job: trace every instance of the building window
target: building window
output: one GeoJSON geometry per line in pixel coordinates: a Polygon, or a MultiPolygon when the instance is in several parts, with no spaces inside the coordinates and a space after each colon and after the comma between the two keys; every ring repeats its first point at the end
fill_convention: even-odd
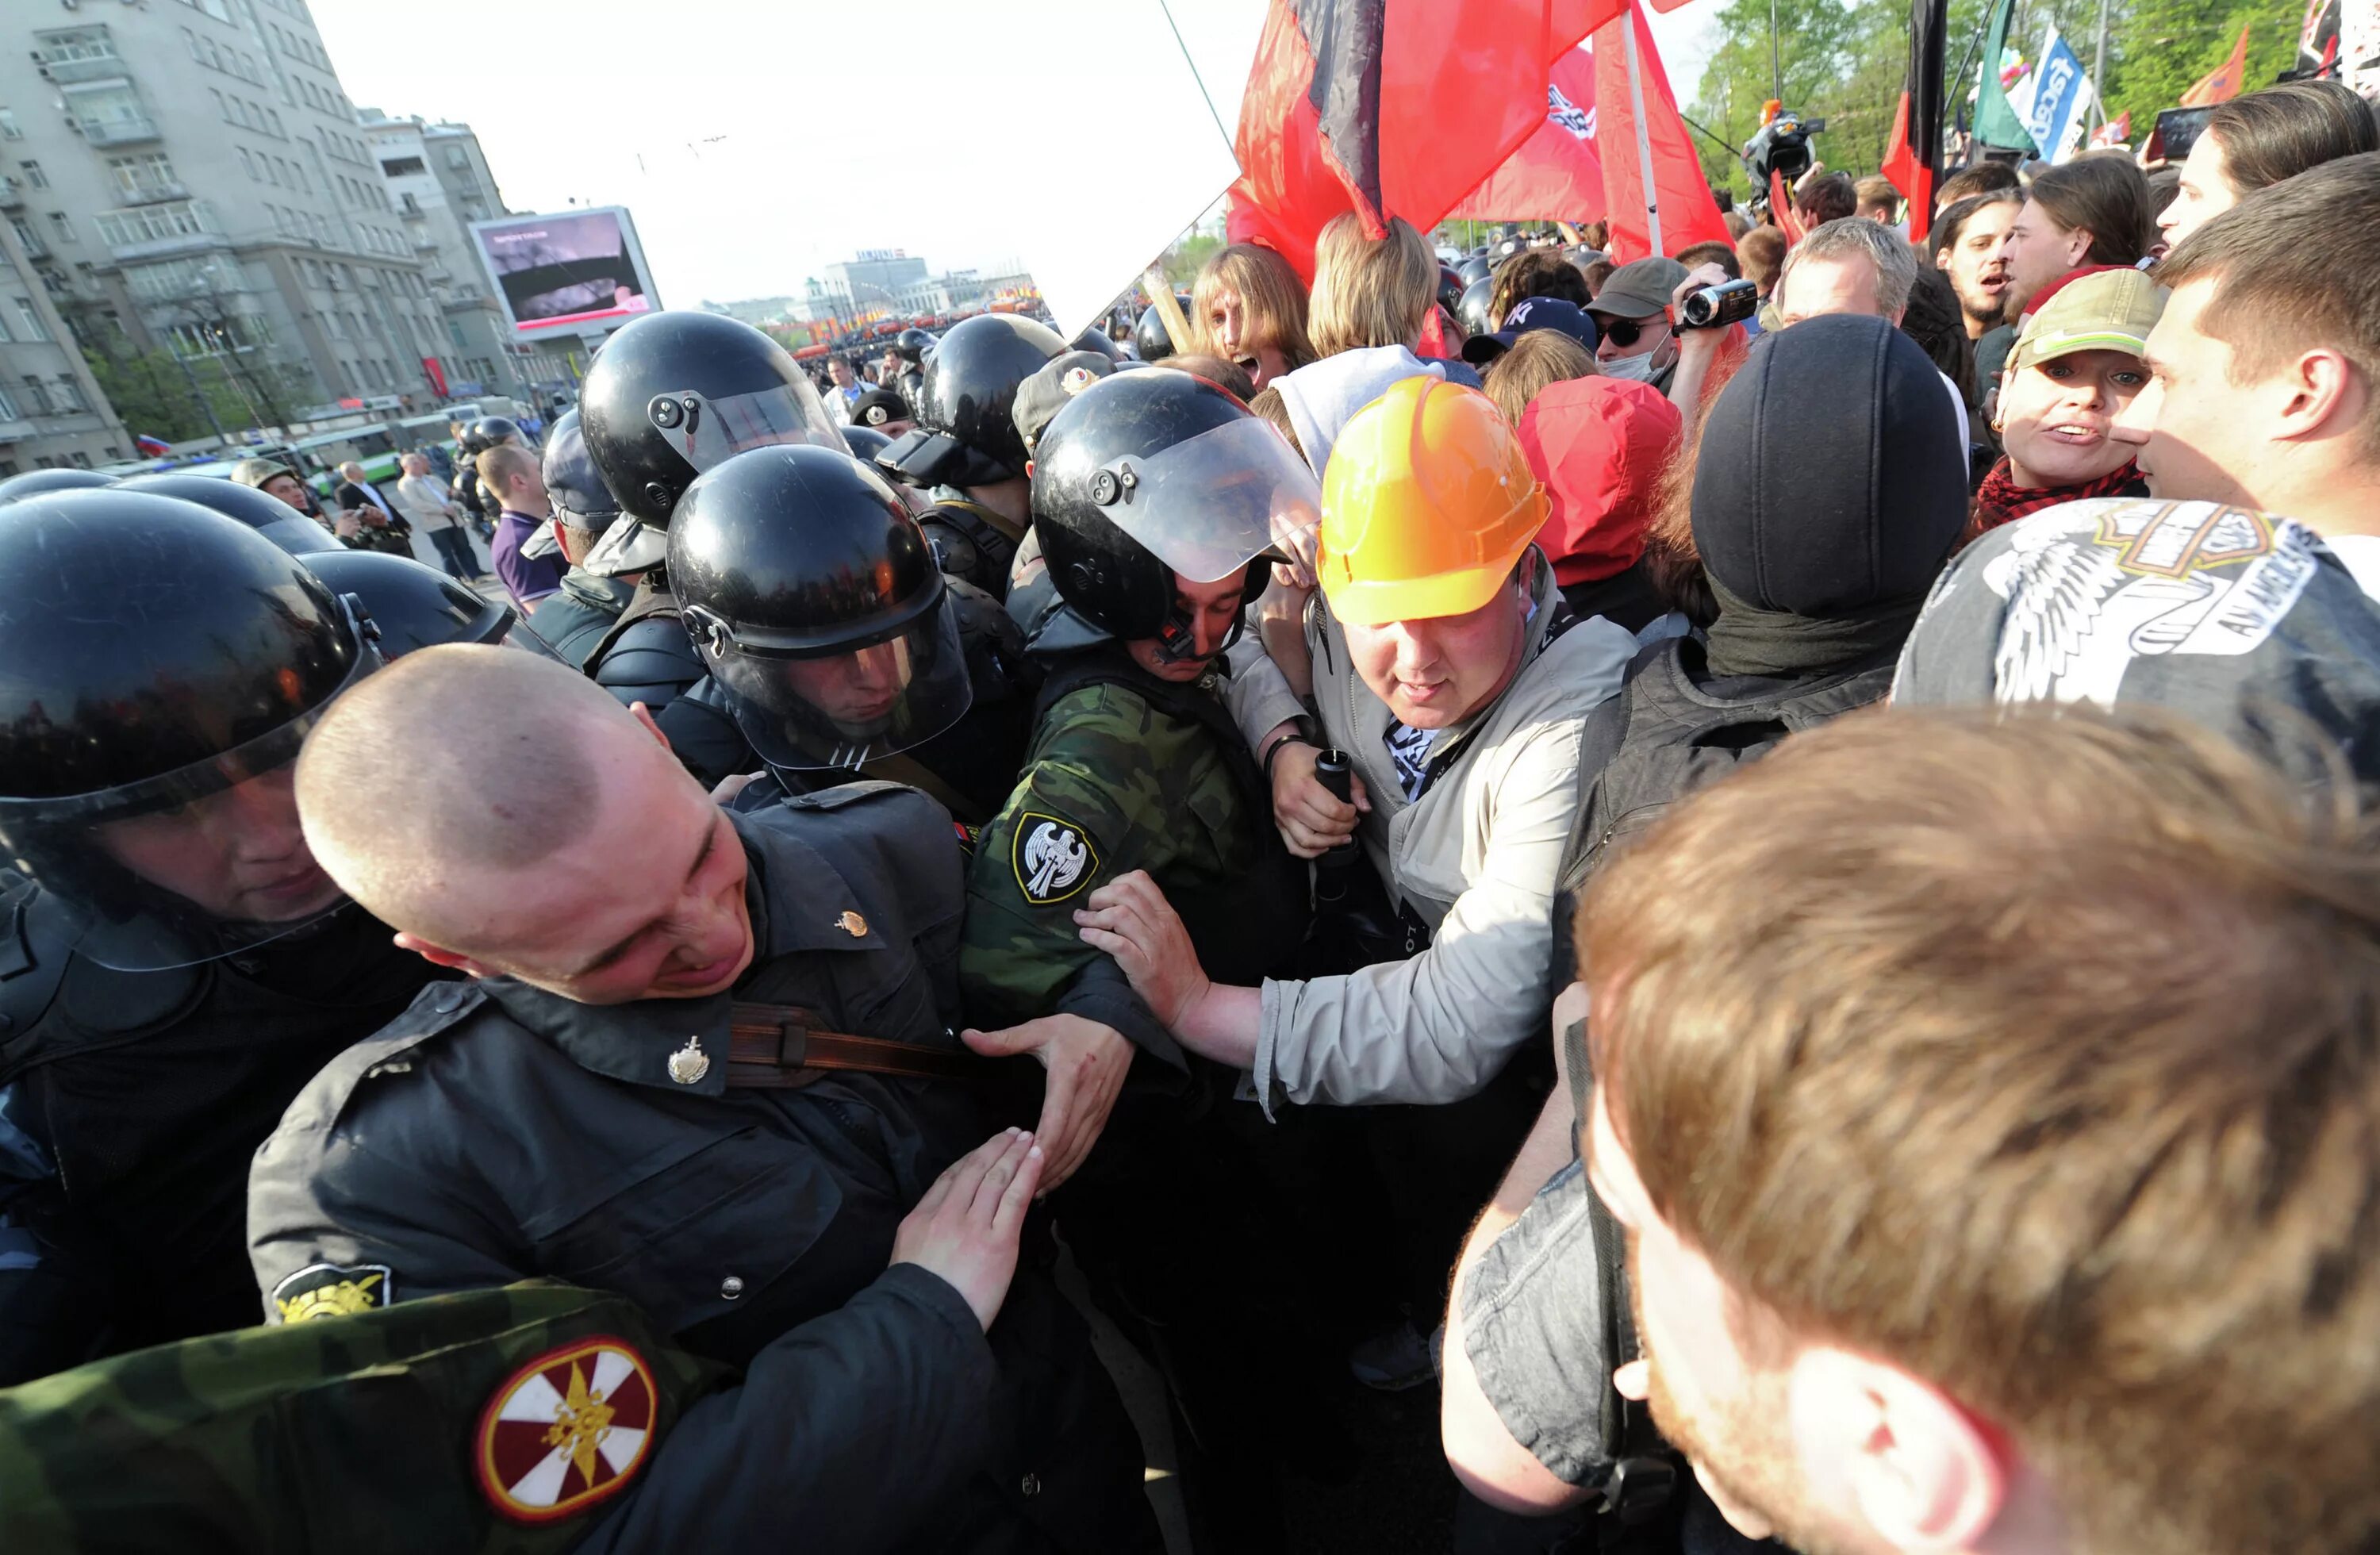
{"type": "Polygon", "coordinates": [[[24,132],[11,112],[4,107],[0,107],[0,138],[11,140],[21,140],[24,132]]]}
{"type": "Polygon", "coordinates": [[[62,374],[57,380],[54,393],[59,406],[67,412],[79,412],[86,410],[88,407],[79,386],[70,374],[62,374]]]}
{"type": "Polygon", "coordinates": [[[25,401],[30,407],[32,414],[39,416],[53,414],[53,408],[46,385],[40,379],[30,376],[21,381],[25,401]]]}
{"type": "Polygon", "coordinates": [[[36,33],[34,55],[43,65],[86,61],[115,59],[116,55],[107,28],[103,25],[36,33]]]}
{"type": "MultiPolygon", "coordinates": [[[[169,158],[162,152],[108,159],[108,165],[120,191],[132,196],[162,196],[169,192],[176,180],[176,175],[169,158]]],[[[255,176],[248,151],[238,148],[243,165],[249,167],[251,177],[255,176]]]]}
{"type": "Polygon", "coordinates": [[[212,233],[215,229],[211,212],[202,201],[179,200],[101,215],[95,219],[103,240],[114,246],[212,233]]]}
{"type": "Polygon", "coordinates": [[[53,212],[47,213],[55,235],[63,245],[79,242],[79,235],[68,215],[64,213],[53,212]]]}
{"type": "Polygon", "coordinates": [[[45,341],[51,338],[30,297],[20,296],[14,298],[14,305],[23,331],[23,338],[32,341],[45,341]]]}
{"type": "Polygon", "coordinates": [[[36,189],[46,189],[50,188],[49,180],[37,161],[29,159],[21,162],[21,169],[30,186],[36,189]]]}
{"type": "Polygon", "coordinates": [[[13,421],[20,419],[21,416],[17,405],[5,389],[0,389],[0,421],[13,421]]]}
{"type": "Polygon", "coordinates": [[[399,157],[382,161],[381,164],[384,174],[392,177],[396,176],[421,175],[426,172],[424,162],[420,157],[399,157]]]}

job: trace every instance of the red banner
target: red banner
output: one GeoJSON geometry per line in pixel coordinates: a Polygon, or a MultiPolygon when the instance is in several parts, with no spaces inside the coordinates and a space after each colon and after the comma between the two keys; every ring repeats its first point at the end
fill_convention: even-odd
{"type": "Polygon", "coordinates": [[[1567,52],[1549,72],[1547,116],[1536,132],[1493,174],[1450,213],[1455,217],[1475,220],[1552,220],[1583,223],[1599,219],[1604,212],[1604,173],[1597,152],[1596,77],[1592,54],[1583,47],[1567,52]]]}
{"type": "Polygon", "coordinates": [[[1642,10],[1632,3],[1626,14],[1609,22],[1596,34],[1594,47],[1597,109],[1597,149],[1603,167],[1610,258],[1622,263],[1656,253],[1650,235],[1653,214],[1658,213],[1658,252],[1667,256],[1703,241],[1732,242],[1682,118],[1642,10]],[[1634,39],[1634,80],[1631,79],[1628,39],[1633,27],[1634,39]],[[1648,163],[1652,177],[1649,200],[1645,173],[1648,163]],[[1643,114],[1641,140],[1636,110],[1641,100],[1643,114]]]}
{"type": "Polygon", "coordinates": [[[441,366],[435,358],[421,358],[421,364],[425,373],[436,393],[443,398],[451,395],[441,366]]]}

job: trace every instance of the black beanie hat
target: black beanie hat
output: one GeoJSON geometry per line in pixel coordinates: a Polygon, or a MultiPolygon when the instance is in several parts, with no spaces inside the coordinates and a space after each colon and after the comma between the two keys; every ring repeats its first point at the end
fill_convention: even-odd
{"type": "Polygon", "coordinates": [[[1968,519],[1967,462],[1949,387],[1922,347],[1888,322],[1873,316],[1824,315],[1762,336],[1708,413],[1691,495],[1692,531],[1705,569],[1726,592],[1761,610],[1820,619],[1925,594],[1938,574],[1968,519]]]}

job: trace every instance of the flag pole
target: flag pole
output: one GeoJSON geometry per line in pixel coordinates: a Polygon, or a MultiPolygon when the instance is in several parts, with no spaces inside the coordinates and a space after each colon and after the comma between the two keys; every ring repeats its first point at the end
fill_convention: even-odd
{"type": "Polygon", "coordinates": [[[2104,103],[2104,82],[2109,20],[2108,0],[2099,0],[2094,67],[2092,79],[2094,104],[2102,126],[2107,122],[2104,103]]]}
{"type": "Polygon", "coordinates": [[[1631,0],[1626,19],[1627,25],[1624,35],[1625,59],[1640,168],[1640,176],[1646,204],[1648,237],[1652,258],[1665,256],[1658,208],[1658,199],[1649,146],[1636,37],[1638,14],[1634,0],[1631,0]]]}

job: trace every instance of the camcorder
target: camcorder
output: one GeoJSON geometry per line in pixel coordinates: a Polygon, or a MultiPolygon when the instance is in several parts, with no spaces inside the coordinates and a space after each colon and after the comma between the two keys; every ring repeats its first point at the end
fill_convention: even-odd
{"type": "Polygon", "coordinates": [[[1789,186],[1810,168],[1813,159],[1809,140],[1827,127],[1824,117],[1806,119],[1789,110],[1781,111],[1754,136],[1744,148],[1743,160],[1755,192],[1767,190],[1774,172],[1789,186]]]}
{"type": "Polygon", "coordinates": [[[1696,289],[1675,305],[1675,324],[1678,329],[1702,329],[1719,328],[1750,318],[1759,308],[1758,287],[1754,281],[1740,279],[1696,289]]]}

